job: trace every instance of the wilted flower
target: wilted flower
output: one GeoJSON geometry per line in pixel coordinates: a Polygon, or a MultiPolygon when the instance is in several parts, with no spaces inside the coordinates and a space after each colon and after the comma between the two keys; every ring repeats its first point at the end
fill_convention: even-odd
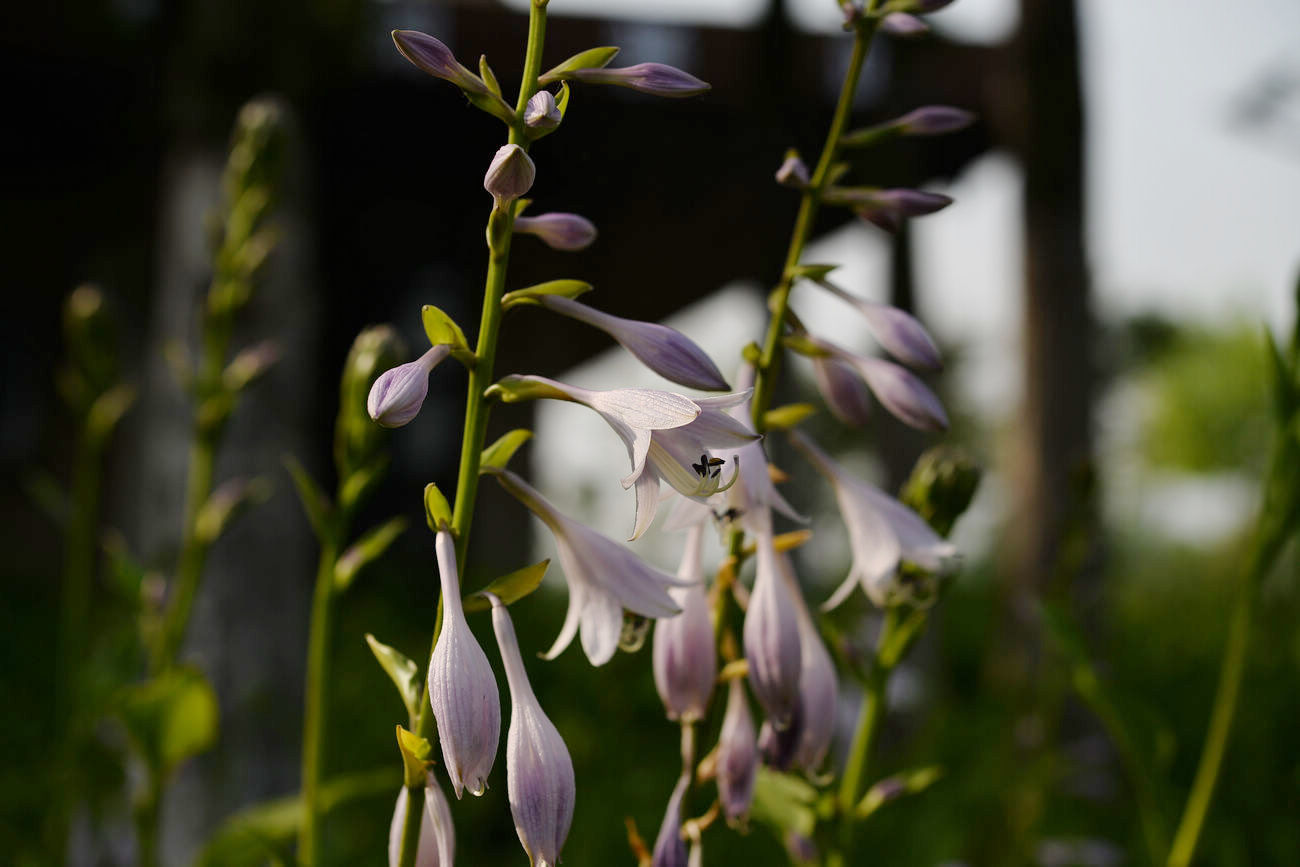
{"type": "Polygon", "coordinates": [[[437,533],[436,544],[443,603],[443,623],[431,659],[428,675],[429,699],[434,713],[446,768],[458,800],[466,787],[474,795],[481,795],[486,788],[486,780],[493,764],[499,740],[500,712],[497,684],[485,654],[470,631],[462,606],[454,545],[450,532],[444,530],[437,533]]]}
{"type": "Polygon", "coordinates": [[[384,427],[393,428],[404,426],[417,415],[428,392],[428,374],[450,353],[450,346],[440,345],[431,348],[418,359],[386,371],[377,378],[371,387],[367,401],[367,410],[371,418],[384,427]]]}
{"type": "Polygon", "coordinates": [[[391,35],[399,51],[409,62],[429,74],[448,81],[467,91],[485,95],[489,92],[484,82],[470,70],[458,62],[449,48],[436,38],[418,31],[408,30],[394,30],[391,35]]]}
{"type": "Polygon", "coordinates": [[[562,115],[554,98],[550,92],[545,90],[540,90],[529,99],[525,108],[524,118],[526,126],[538,130],[550,130],[556,128],[562,120],[562,115]]]}
{"type": "Polygon", "coordinates": [[[608,314],[571,299],[556,295],[538,297],[539,303],[551,310],[599,329],[610,335],[635,357],[657,374],[680,385],[707,391],[723,391],[730,388],[715,364],[700,347],[680,332],[662,324],[622,318],[608,314]]]}
{"type": "Polygon", "coordinates": [[[874,337],[891,355],[913,368],[936,369],[943,367],[941,357],[932,339],[922,324],[909,313],[896,307],[864,299],[850,293],[825,278],[813,280],[818,285],[857,309],[865,318],[874,337]]]}
{"type": "Polygon", "coordinates": [[[718,741],[717,768],[717,783],[720,801],[728,821],[733,823],[744,820],[752,802],[757,773],[758,757],[755,729],[743,685],[739,679],[732,679],[729,684],[728,701],[718,741]]]}
{"type": "Polygon", "coordinates": [[[974,123],[976,117],[972,112],[951,106],[932,105],[920,107],[899,118],[891,123],[904,135],[923,136],[940,135],[964,129],[974,123]]]}
{"type": "Polygon", "coordinates": [[[937,397],[924,383],[901,366],[882,359],[858,355],[826,340],[809,336],[810,343],[853,367],[885,408],[909,426],[922,430],[935,431],[947,430],[949,424],[947,415],[937,397]]]}
{"type": "Polygon", "coordinates": [[[711,85],[677,68],[660,63],[648,62],[624,68],[588,68],[569,71],[565,76],[585,83],[623,86],[648,94],[667,97],[688,97],[708,91],[711,85]]]}
{"type": "MultiPolygon", "coordinates": [[[[415,862],[416,867],[451,867],[454,862],[455,841],[454,828],[447,799],[431,773],[426,778],[423,812],[415,862]]],[[[398,867],[403,830],[409,797],[407,789],[403,787],[399,792],[390,829],[388,857],[389,867],[398,867]]]]}
{"type": "Polygon", "coordinates": [[[790,588],[780,573],[772,536],[770,530],[759,534],[756,540],[756,575],[743,626],[743,640],[751,689],[777,729],[785,729],[791,722],[799,702],[799,686],[801,662],[801,643],[794,601],[790,596],[790,588]]]}
{"type": "Polygon", "coordinates": [[[685,842],[681,837],[682,815],[682,802],[690,783],[690,774],[683,774],[678,780],[670,797],[656,840],[653,852],[652,867],[688,867],[688,857],[685,842]]]}
{"type": "Polygon", "coordinates": [[[597,229],[590,221],[580,215],[560,212],[542,214],[531,217],[525,216],[517,217],[514,224],[516,233],[529,234],[536,236],[553,249],[565,251],[579,251],[590,245],[597,238],[597,229]]]}
{"type": "Polygon", "coordinates": [[[901,38],[918,38],[929,33],[930,28],[927,23],[911,14],[900,12],[894,12],[886,15],[881,21],[881,29],[890,35],[901,38]]]}
{"type": "Polygon", "coordinates": [[[835,417],[845,424],[857,427],[867,424],[870,418],[870,395],[860,377],[846,363],[830,357],[817,357],[812,359],[816,387],[835,417]]]}
{"type": "Polygon", "coordinates": [[[936,534],[922,518],[909,508],[868,483],[851,475],[824,453],[804,434],[792,431],[791,439],[833,485],[841,515],[848,530],[853,559],[849,575],[822,607],[828,610],[840,604],[859,584],[874,604],[883,607],[895,601],[903,591],[896,578],[900,562],[907,561],[931,572],[942,572],[957,555],[955,547],[936,534]]]}
{"type": "Polygon", "coordinates": [[[565,743],[537,700],[526,674],[516,636],[509,614],[498,598],[490,594],[493,625],[507,677],[512,706],[506,753],[508,797],[518,836],[534,867],[555,867],[572,822],[576,793],[573,765],[565,743]]]}
{"type": "Polygon", "coordinates": [[[520,146],[515,144],[507,144],[498,149],[484,178],[484,189],[494,196],[495,206],[499,209],[504,208],[506,204],[526,194],[532,187],[535,177],[535,166],[532,160],[520,146]]]}
{"type": "Polygon", "coordinates": [[[656,618],[669,617],[681,612],[668,593],[668,588],[684,582],[645,563],[629,550],[579,522],[562,514],[537,491],[510,471],[496,471],[497,481],[545,523],[554,535],[559,558],[569,586],[570,599],[565,621],[555,643],[542,657],[552,659],[567,647],[581,626],[581,641],[584,651],[593,665],[601,665],[609,661],[617,648],[622,629],[624,609],[645,617],[656,618]]]}
{"type": "Polygon", "coordinates": [[[686,587],[670,587],[669,594],[681,610],[680,614],[660,620],[655,626],[652,649],[652,666],[655,684],[670,719],[691,722],[703,718],[707,710],[717,672],[716,650],[708,600],[704,592],[701,564],[702,527],[696,526],[689,533],[678,573],[680,579],[690,582],[686,587]]]}
{"type": "Polygon", "coordinates": [[[799,188],[806,187],[810,181],[810,175],[807,167],[797,153],[790,152],[785,158],[775,175],[776,180],[783,185],[799,188]]]}

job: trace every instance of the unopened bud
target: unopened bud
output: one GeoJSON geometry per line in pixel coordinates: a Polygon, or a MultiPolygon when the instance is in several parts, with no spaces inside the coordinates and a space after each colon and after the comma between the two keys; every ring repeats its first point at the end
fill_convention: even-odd
{"type": "Polygon", "coordinates": [[[416,360],[391,369],[380,375],[372,385],[367,401],[367,410],[371,418],[383,427],[394,428],[406,425],[417,415],[428,392],[428,375],[451,350],[445,345],[433,347],[416,360]]]}
{"type": "Polygon", "coordinates": [[[788,586],[779,573],[776,553],[770,531],[757,539],[757,566],[755,580],[743,626],[743,640],[750,684],[757,699],[777,728],[784,729],[790,725],[799,703],[799,682],[801,661],[798,625],[788,586]]]}
{"type": "Polygon", "coordinates": [[[797,153],[791,152],[786,155],[782,164],[778,169],[775,175],[776,179],[780,184],[797,188],[806,187],[810,181],[810,175],[807,167],[797,153]]]}
{"type": "MultiPolygon", "coordinates": [[[[451,867],[454,861],[455,843],[454,828],[447,800],[432,774],[428,774],[414,867],[451,867]]],[[[408,791],[404,786],[399,793],[390,827],[389,850],[389,867],[398,867],[406,813],[409,805],[408,791]]]]}
{"type": "Polygon", "coordinates": [[[408,30],[394,30],[391,35],[398,50],[408,61],[428,74],[448,81],[469,92],[486,95],[490,92],[485,83],[469,69],[458,62],[450,49],[438,39],[418,31],[408,30]]]}
{"type": "Polygon", "coordinates": [[[682,816],[682,802],[690,782],[690,775],[682,775],[678,780],[670,797],[656,840],[653,853],[652,867],[688,867],[688,855],[685,843],[681,836],[682,816]]]}
{"type": "Polygon", "coordinates": [[[720,802],[729,823],[742,822],[749,810],[753,798],[758,762],[755,728],[742,682],[738,678],[729,682],[728,701],[719,737],[717,761],[717,781],[720,802]]]}
{"type": "Polygon", "coordinates": [[[667,97],[688,97],[711,90],[711,85],[677,68],[662,63],[648,62],[624,68],[591,68],[568,71],[565,76],[586,83],[622,86],[652,95],[667,97]]]}
{"type": "Polygon", "coordinates": [[[562,120],[562,114],[552,94],[545,90],[541,90],[529,99],[525,108],[524,119],[527,126],[532,129],[544,131],[556,128],[562,120]]]}
{"type": "Polygon", "coordinates": [[[501,209],[508,203],[526,194],[531,188],[535,178],[535,166],[529,155],[517,144],[507,144],[497,151],[484,178],[484,189],[494,196],[497,208],[501,209]]]}
{"type": "Polygon", "coordinates": [[[928,34],[931,29],[927,23],[913,15],[902,12],[895,12],[887,14],[882,20],[881,28],[885,33],[899,38],[912,39],[919,38],[928,34]]]}
{"type": "Polygon", "coordinates": [[[832,413],[842,422],[851,426],[860,427],[866,425],[871,417],[869,392],[861,380],[848,365],[838,359],[827,357],[812,358],[816,386],[832,413]]]}
{"type": "Polygon", "coordinates": [[[530,217],[523,216],[516,218],[514,225],[515,233],[532,234],[554,249],[565,251],[579,251],[590,245],[597,238],[597,230],[594,224],[580,215],[568,213],[549,213],[530,217]]]}
{"type": "Polygon", "coordinates": [[[964,129],[974,123],[976,116],[971,112],[952,106],[934,105],[920,107],[898,119],[894,123],[903,135],[924,136],[939,135],[964,129]]]}
{"type": "Polygon", "coordinates": [[[669,594],[683,612],[675,616],[658,620],[653,637],[652,664],[655,684],[670,719],[691,722],[702,719],[706,713],[717,673],[716,651],[709,605],[703,589],[700,562],[703,528],[698,525],[691,528],[677,575],[683,580],[697,582],[684,587],[670,587],[669,594]]]}

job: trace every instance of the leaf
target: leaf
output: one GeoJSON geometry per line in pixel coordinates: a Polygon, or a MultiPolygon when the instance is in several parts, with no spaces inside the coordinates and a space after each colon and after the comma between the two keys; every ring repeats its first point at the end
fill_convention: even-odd
{"type": "Polygon", "coordinates": [[[345,513],[349,513],[358,506],[373,489],[388,468],[390,457],[385,453],[378,453],[367,463],[354,471],[344,480],[339,492],[340,507],[345,513]]]}
{"type": "Polygon", "coordinates": [[[197,514],[194,531],[197,539],[205,544],[213,544],[236,517],[252,505],[263,503],[268,500],[272,492],[271,484],[264,478],[247,479],[235,478],[225,482],[212,493],[197,514]]]}
{"type": "Polygon", "coordinates": [[[620,48],[612,46],[605,46],[588,49],[572,56],[548,71],[539,77],[539,84],[546,85],[562,79],[567,74],[579,69],[597,69],[606,67],[615,57],[619,52],[620,48]]]}
{"type": "Polygon", "coordinates": [[[802,336],[790,334],[783,337],[782,342],[788,349],[802,355],[813,358],[830,356],[832,352],[802,336]]]}
{"type": "Polygon", "coordinates": [[[435,483],[429,483],[424,490],[424,505],[426,521],[430,529],[435,533],[450,529],[453,517],[452,510],[447,500],[435,483]]]}
{"type": "Polygon", "coordinates": [[[422,320],[426,334],[432,346],[446,345],[450,346],[453,354],[468,352],[468,345],[462,329],[452,318],[438,307],[431,305],[424,305],[422,309],[422,320]]]}
{"type": "Polygon", "coordinates": [[[397,516],[368,531],[345,551],[335,563],[334,576],[334,584],[337,592],[342,592],[348,588],[362,568],[382,556],[387,549],[405,530],[409,522],[404,516],[397,516]]]}
{"type": "Polygon", "coordinates": [[[1264,332],[1265,341],[1270,362],[1269,371],[1274,393],[1274,405],[1277,419],[1284,425],[1295,414],[1300,403],[1300,395],[1298,391],[1300,384],[1296,382],[1295,373],[1290,368],[1276,344],[1270,331],[1265,327],[1264,332]]]}
{"type": "Polygon", "coordinates": [[[415,720],[419,715],[423,684],[418,667],[415,662],[394,648],[379,641],[371,634],[367,633],[366,640],[376,659],[398,689],[411,721],[415,720]]]}
{"type": "Polygon", "coordinates": [[[817,790],[801,778],[759,766],[750,816],[754,820],[768,824],[782,831],[794,831],[805,836],[812,836],[816,822],[816,816],[813,807],[817,797],[817,790]]]}
{"type": "Polygon", "coordinates": [[[419,787],[425,784],[427,769],[434,763],[429,757],[432,753],[432,746],[428,740],[398,725],[396,729],[398,745],[403,758],[404,768],[404,783],[407,788],[419,787]]]}
{"type": "Polygon", "coordinates": [[[489,91],[498,97],[502,97],[502,90],[496,77],[488,62],[486,55],[482,54],[479,61],[480,76],[483,80],[489,91]]]}
{"type": "Polygon", "coordinates": [[[763,416],[765,429],[788,430],[793,428],[817,412],[816,408],[809,403],[786,404],[766,411],[763,416]]]}
{"type": "Polygon", "coordinates": [[[561,86],[555,98],[557,107],[560,112],[562,122],[567,112],[571,93],[571,89],[567,82],[561,82],[561,86]]]}
{"type": "Polygon", "coordinates": [[[940,779],[943,774],[942,768],[938,766],[930,766],[893,775],[876,783],[870,788],[854,810],[854,819],[861,820],[867,818],[882,806],[907,795],[917,794],[928,788],[940,779]]]}
{"type": "Polygon", "coordinates": [[[551,561],[547,559],[497,578],[481,590],[465,598],[462,604],[466,613],[488,610],[492,607],[489,599],[483,594],[491,593],[497,596],[503,604],[509,605],[527,596],[538,588],[551,561]]]}
{"type": "Polygon", "coordinates": [[[135,400],[136,394],[134,387],[126,384],[119,384],[102,393],[91,406],[86,423],[89,438],[97,444],[106,441],[135,400]]]}
{"type": "Polygon", "coordinates": [[[322,540],[332,532],[333,516],[333,507],[328,497],[318,486],[294,455],[285,455],[283,461],[293,480],[301,503],[318,540],[322,540]]]}
{"type": "Polygon", "coordinates": [[[814,281],[824,280],[828,275],[839,267],[838,265],[818,264],[801,264],[795,268],[793,273],[796,278],[802,278],[814,281]]]}
{"type": "Polygon", "coordinates": [[[545,295],[557,295],[571,299],[576,298],[593,289],[592,285],[582,281],[571,279],[562,279],[543,283],[506,293],[502,298],[501,305],[503,310],[508,310],[516,306],[537,304],[536,298],[545,295]]]}
{"type": "Polygon", "coordinates": [[[505,468],[516,451],[533,436],[532,431],[521,428],[506,433],[489,446],[483,450],[480,461],[480,468],[505,468]]]}
{"type": "Polygon", "coordinates": [[[217,738],[219,712],[215,693],[202,673],[192,667],[178,667],[149,680],[125,688],[119,696],[118,711],[131,739],[147,763],[165,776],[184,760],[209,748],[217,738]]]}

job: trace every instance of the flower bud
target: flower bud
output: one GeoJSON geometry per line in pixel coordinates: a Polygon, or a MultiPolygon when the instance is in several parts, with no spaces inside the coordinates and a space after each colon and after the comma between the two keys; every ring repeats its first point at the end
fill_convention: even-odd
{"type": "Polygon", "coordinates": [[[924,136],[939,135],[964,129],[974,123],[976,118],[973,113],[956,107],[937,105],[919,107],[893,123],[903,135],[924,136]]]}
{"type": "Polygon", "coordinates": [[[367,410],[371,418],[383,427],[394,428],[406,425],[417,415],[427,394],[429,373],[449,354],[450,348],[444,344],[430,348],[417,360],[389,369],[378,377],[371,387],[367,401],[367,410]]]}
{"type": "MultiPolygon", "coordinates": [[[[416,867],[451,867],[454,862],[455,841],[454,828],[447,800],[432,774],[428,774],[426,783],[422,818],[415,861],[416,867]]],[[[389,867],[398,867],[405,819],[409,798],[407,789],[403,787],[399,792],[390,829],[388,857],[389,867]]]]}
{"type": "Polygon", "coordinates": [[[486,779],[493,765],[499,740],[500,712],[497,684],[485,654],[470,631],[462,606],[453,539],[448,531],[437,533],[436,545],[444,612],[442,628],[432,655],[428,675],[429,698],[436,721],[446,768],[458,800],[466,787],[473,795],[481,795],[486,789],[486,779]]]}
{"type": "Polygon", "coordinates": [[[868,386],[885,408],[906,424],[917,429],[936,432],[949,429],[949,421],[942,405],[932,391],[919,379],[900,366],[881,359],[862,357],[857,360],[857,368],[863,376],[868,386]]]}
{"type": "Polygon", "coordinates": [[[949,206],[954,201],[951,197],[941,194],[906,188],[892,188],[875,191],[874,197],[877,203],[874,207],[884,210],[900,217],[913,217],[931,214],[949,206]]]}
{"type": "Polygon", "coordinates": [[[789,152],[775,174],[776,181],[783,185],[798,188],[806,187],[810,181],[810,175],[807,167],[797,153],[789,152]]]}
{"type": "Polygon", "coordinates": [[[532,129],[542,131],[552,130],[558,126],[562,119],[562,114],[552,94],[545,90],[540,90],[529,99],[525,107],[524,120],[526,125],[532,129]]]}
{"type": "Polygon", "coordinates": [[[888,14],[882,19],[881,28],[885,33],[900,38],[912,39],[922,37],[929,33],[930,28],[927,23],[911,14],[900,12],[893,12],[888,14]]]}
{"type": "Polygon", "coordinates": [[[666,97],[686,97],[695,95],[711,90],[711,85],[677,68],[660,63],[649,62],[623,68],[588,68],[569,71],[566,76],[585,83],[623,86],[648,94],[666,97]]]}
{"type": "Polygon", "coordinates": [[[533,867],[553,867],[557,864],[573,818],[576,790],[572,761],[564,741],[541,707],[529,683],[510,616],[499,598],[489,594],[492,605],[492,621],[508,682],[512,707],[506,754],[508,798],[517,833],[533,867]]]}
{"type": "Polygon", "coordinates": [[[411,63],[426,73],[453,83],[463,90],[478,94],[486,95],[490,92],[484,82],[470,70],[458,62],[449,48],[436,38],[418,31],[408,30],[393,30],[392,37],[400,53],[411,63]]]}
{"type": "Polygon", "coordinates": [[[739,678],[729,682],[728,702],[719,737],[717,760],[717,782],[720,802],[729,823],[741,822],[746,817],[753,798],[758,762],[755,730],[744,688],[739,678]]]}
{"type": "Polygon", "coordinates": [[[716,650],[709,606],[704,591],[700,559],[704,528],[698,525],[691,528],[677,576],[693,583],[688,587],[669,587],[669,594],[682,611],[679,615],[659,620],[655,627],[652,650],[652,666],[656,688],[665,706],[669,719],[692,722],[703,718],[707,711],[717,672],[716,650]]]}
{"type": "Polygon", "coordinates": [[[579,251],[590,245],[597,238],[597,229],[590,221],[580,215],[568,213],[549,213],[531,217],[523,216],[516,218],[514,225],[515,233],[532,234],[554,249],[565,251],[579,251]]]}
{"type": "Polygon", "coordinates": [[[802,729],[801,710],[797,707],[788,726],[782,729],[775,728],[771,719],[765,720],[762,725],[758,737],[758,746],[763,758],[763,763],[772,769],[783,772],[788,771],[793,767],[795,753],[802,729]]]}
{"type": "Polygon", "coordinates": [[[757,699],[778,729],[785,729],[791,722],[799,702],[800,652],[800,639],[793,601],[786,583],[780,575],[770,529],[757,538],[757,564],[755,580],[743,626],[743,640],[750,684],[757,699]]]}
{"type": "Polygon", "coordinates": [[[831,357],[812,358],[816,386],[832,413],[843,423],[857,427],[865,426],[870,418],[870,400],[868,391],[860,378],[843,362],[831,357]]]}
{"type": "Polygon", "coordinates": [[[856,308],[864,317],[874,337],[889,353],[911,367],[922,369],[938,369],[942,367],[942,359],[934,342],[924,327],[915,317],[901,309],[861,298],[850,293],[826,279],[816,279],[815,283],[856,308]]]}
{"type": "Polygon", "coordinates": [[[826,756],[834,730],[835,713],[838,697],[838,686],[834,665],[799,591],[796,577],[788,554],[777,554],[783,578],[789,587],[796,604],[800,642],[801,671],[800,676],[800,703],[798,715],[798,736],[794,746],[792,764],[810,774],[816,773],[826,756]]]}
{"type": "Polygon", "coordinates": [[[683,774],[678,780],[670,797],[656,840],[653,852],[652,867],[688,867],[688,856],[685,843],[681,836],[682,816],[682,802],[690,782],[690,774],[683,774]]]}
{"type": "Polygon", "coordinates": [[[494,198],[497,208],[503,208],[508,203],[526,194],[531,188],[535,178],[535,166],[528,154],[517,144],[507,144],[497,151],[485,176],[484,187],[494,198]]]}

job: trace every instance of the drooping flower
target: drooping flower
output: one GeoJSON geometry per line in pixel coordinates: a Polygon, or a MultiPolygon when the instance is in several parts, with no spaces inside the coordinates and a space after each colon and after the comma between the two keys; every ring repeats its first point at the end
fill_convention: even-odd
{"type": "Polygon", "coordinates": [[[903,135],[928,136],[945,134],[963,129],[974,123],[976,117],[972,112],[951,106],[939,105],[921,106],[891,123],[898,128],[903,135]]]}
{"type": "Polygon", "coordinates": [[[534,235],[553,249],[565,251],[579,251],[590,245],[597,238],[597,229],[588,219],[576,214],[558,212],[542,214],[530,217],[526,216],[517,217],[514,224],[516,233],[534,235]]]}
{"type": "Polygon", "coordinates": [[[493,765],[499,741],[500,710],[497,686],[490,664],[466,622],[461,599],[454,545],[450,532],[443,530],[437,533],[435,546],[439,566],[443,605],[443,624],[431,658],[428,675],[429,698],[436,721],[446,769],[458,800],[466,787],[473,795],[481,795],[486,789],[486,779],[493,765]]]}
{"type": "Polygon", "coordinates": [[[726,391],[729,387],[715,364],[700,347],[680,332],[665,325],[613,316],[571,299],[556,295],[546,295],[536,299],[544,306],[553,311],[577,320],[607,333],[639,360],[657,374],[680,385],[706,391],[726,391]]]}
{"type": "Polygon", "coordinates": [[[827,279],[822,278],[812,281],[827,291],[857,309],[864,317],[873,336],[891,355],[913,368],[928,369],[938,369],[942,367],[942,360],[933,340],[920,322],[909,313],[896,307],[868,300],[852,294],[827,279]]]}
{"type": "Polygon", "coordinates": [[[562,115],[552,94],[545,90],[540,90],[529,99],[525,108],[524,120],[528,127],[538,130],[551,130],[557,127],[562,119],[562,115]]]}
{"type": "Polygon", "coordinates": [[[901,366],[883,359],[859,355],[821,338],[807,336],[808,342],[855,369],[879,401],[889,412],[909,426],[925,431],[941,431],[948,429],[949,423],[943,406],[931,390],[919,379],[901,366]]]}
{"type": "Polygon", "coordinates": [[[535,166],[532,160],[520,146],[515,144],[507,144],[498,149],[484,177],[484,189],[493,195],[496,208],[503,209],[507,204],[524,195],[530,190],[535,178],[535,166]]]}
{"type": "Polygon", "coordinates": [[[794,601],[791,597],[789,586],[781,575],[772,536],[770,529],[758,534],[756,541],[756,574],[743,627],[743,641],[748,668],[748,678],[753,692],[775,727],[784,729],[790,726],[799,703],[799,687],[801,663],[801,643],[794,601]]]}
{"type": "Polygon", "coordinates": [[[626,87],[648,94],[666,97],[689,97],[711,90],[711,85],[679,69],[662,63],[646,62],[623,68],[587,68],[567,71],[564,77],[591,84],[606,84],[626,87]]]}
{"type": "Polygon", "coordinates": [[[788,554],[778,552],[778,566],[794,601],[800,639],[801,672],[797,739],[793,746],[792,764],[811,774],[815,773],[822,763],[829,748],[834,730],[835,711],[838,698],[838,686],[834,665],[800,592],[798,581],[788,554]]]}
{"type": "Polygon", "coordinates": [[[682,802],[690,783],[690,775],[682,774],[676,783],[667,805],[660,829],[657,835],[652,858],[652,867],[688,867],[688,855],[685,842],[681,837],[682,815],[682,802]]]}
{"type": "Polygon", "coordinates": [[[957,554],[956,547],[943,539],[915,512],[870,484],[851,475],[817,447],[810,438],[799,432],[791,432],[791,439],[833,486],[840,511],[848,531],[853,560],[849,575],[822,607],[825,611],[834,608],[850,595],[855,587],[860,586],[875,605],[884,607],[905,596],[905,591],[896,578],[901,561],[911,562],[931,572],[941,572],[949,567],[957,554]]]}
{"type": "Polygon", "coordinates": [[[457,61],[452,51],[443,43],[434,37],[415,30],[394,30],[391,35],[398,50],[408,61],[428,74],[448,81],[469,92],[486,95],[490,92],[481,78],[457,61]]]}
{"type": "Polygon", "coordinates": [[[670,719],[691,722],[702,719],[707,711],[717,673],[717,663],[714,636],[708,601],[704,592],[701,558],[703,527],[697,526],[690,531],[678,573],[680,579],[690,582],[686,587],[670,587],[669,594],[681,610],[680,614],[660,620],[655,626],[652,648],[652,666],[655,684],[670,719]]]}
{"type": "Polygon", "coordinates": [[[543,711],[532,689],[525,670],[513,625],[506,608],[497,597],[488,594],[492,603],[492,621],[507,677],[512,706],[506,753],[508,797],[518,836],[534,867],[552,867],[557,864],[572,821],[576,794],[574,771],[568,750],[558,731],[543,711]]]}
{"type": "Polygon", "coordinates": [[[739,679],[732,679],[729,684],[728,700],[719,737],[717,759],[717,783],[720,801],[728,822],[733,824],[744,820],[752,802],[757,775],[758,757],[755,729],[743,685],[739,679]]]}
{"type": "MultiPolygon", "coordinates": [[[[448,801],[431,773],[426,778],[422,817],[415,862],[416,867],[450,867],[454,864],[455,836],[448,801]]],[[[409,798],[407,789],[403,786],[399,791],[390,829],[388,856],[389,867],[398,867],[402,837],[409,798]]]]}
{"type": "Polygon", "coordinates": [[[859,376],[846,363],[830,357],[817,357],[812,359],[816,387],[830,409],[837,419],[850,426],[860,427],[868,423],[871,417],[869,392],[859,376]]]}
{"type": "Polygon", "coordinates": [[[610,660],[617,648],[622,629],[624,609],[648,618],[670,617],[681,612],[668,593],[668,587],[685,583],[647,564],[625,547],[560,512],[537,491],[510,471],[495,471],[498,482],[545,523],[554,535],[558,554],[569,587],[570,599],[565,621],[555,643],[542,657],[552,660],[567,647],[581,628],[582,648],[593,665],[602,665],[610,660]]]}
{"type": "Polygon", "coordinates": [[[428,392],[428,378],[430,373],[450,352],[450,346],[440,345],[431,348],[416,360],[387,370],[376,379],[372,385],[367,400],[367,410],[371,418],[384,427],[394,428],[406,425],[417,415],[428,392]]]}

